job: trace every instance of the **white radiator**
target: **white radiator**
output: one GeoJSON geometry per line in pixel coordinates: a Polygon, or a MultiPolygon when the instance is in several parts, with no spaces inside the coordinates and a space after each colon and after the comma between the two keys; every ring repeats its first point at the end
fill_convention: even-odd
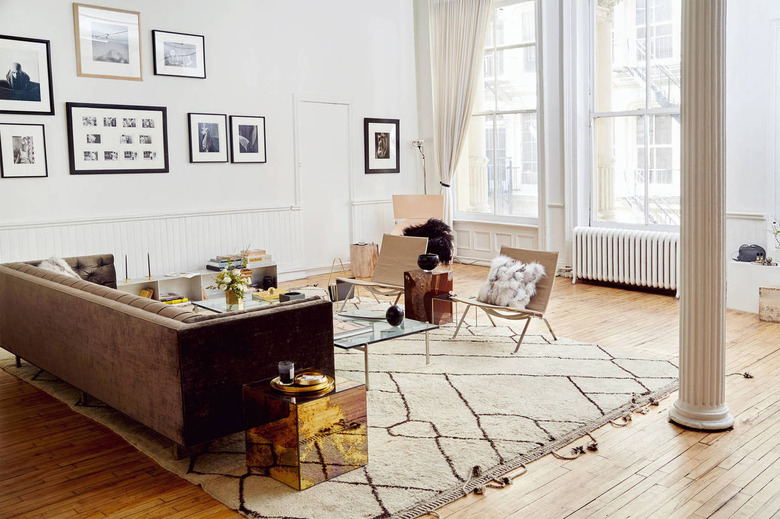
{"type": "Polygon", "coordinates": [[[679,233],[659,232],[601,228],[597,227],[575,227],[573,242],[573,284],[579,278],[667,289],[679,290],[680,252],[679,233]]]}

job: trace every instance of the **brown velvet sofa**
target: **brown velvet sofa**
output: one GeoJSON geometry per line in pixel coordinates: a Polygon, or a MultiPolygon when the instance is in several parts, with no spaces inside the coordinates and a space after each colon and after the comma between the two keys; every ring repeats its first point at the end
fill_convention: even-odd
{"type": "Polygon", "coordinates": [[[186,448],[242,430],[242,384],[277,375],[278,360],[292,359],[297,366],[313,367],[330,375],[334,375],[334,358],[331,302],[311,298],[252,310],[216,315],[202,315],[116,290],[116,277],[112,254],[65,259],[84,280],[40,269],[36,262],[0,264],[0,347],[45,370],[186,448]]]}

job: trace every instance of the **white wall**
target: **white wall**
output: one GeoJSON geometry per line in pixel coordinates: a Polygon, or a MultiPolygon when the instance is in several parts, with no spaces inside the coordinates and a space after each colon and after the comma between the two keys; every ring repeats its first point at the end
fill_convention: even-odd
{"type": "Polygon", "coordinates": [[[772,0],[729,0],[727,8],[726,73],[727,88],[726,99],[727,140],[727,253],[732,254],[742,243],[756,243],[763,246],[772,246],[767,231],[773,217],[780,217],[780,169],[777,162],[780,158],[779,138],[780,134],[780,84],[780,3],[772,0]]]}
{"type": "MultiPolygon", "coordinates": [[[[295,267],[299,236],[294,236],[296,215],[293,96],[348,99],[352,106],[352,157],[353,207],[355,239],[378,239],[381,230],[390,228],[386,210],[391,194],[418,192],[420,174],[409,142],[417,136],[413,9],[412,1],[344,0],[325,2],[314,0],[235,0],[220,3],[203,0],[176,3],[147,0],[128,2],[105,0],[100,5],[141,11],[143,82],[76,77],[72,3],[55,0],[4,0],[0,5],[0,34],[50,39],[56,116],[31,116],[0,114],[0,122],[45,123],[49,176],[44,179],[0,179],[0,262],[44,255],[95,252],[83,249],[89,244],[75,233],[68,243],[44,240],[41,244],[3,248],[3,233],[12,233],[15,241],[26,239],[22,230],[77,226],[108,219],[116,220],[115,233],[132,232],[126,222],[270,210],[292,213],[279,218],[286,244],[273,239],[269,229],[248,229],[234,237],[235,245],[206,237],[205,256],[220,253],[224,247],[238,248],[247,244],[268,248],[281,260],[281,270],[295,267]],[[69,175],[65,107],[67,101],[117,104],[167,106],[170,174],[69,175]],[[188,164],[187,112],[202,112],[266,116],[268,164],[188,164]],[[207,80],[153,76],[151,29],[205,35],[207,80]],[[363,117],[400,118],[401,174],[367,175],[363,173],[363,117]],[[231,189],[231,195],[220,194],[216,187],[231,189]]],[[[200,268],[206,257],[182,257],[161,263],[159,268],[169,270],[200,268]]],[[[127,245],[100,252],[146,254],[146,250],[131,250],[133,239],[127,245]]],[[[328,233],[328,219],[324,217],[300,225],[319,226],[328,233]]],[[[121,237],[90,245],[98,248],[122,241],[121,237]]],[[[164,257],[164,243],[151,252],[164,257]]]]}

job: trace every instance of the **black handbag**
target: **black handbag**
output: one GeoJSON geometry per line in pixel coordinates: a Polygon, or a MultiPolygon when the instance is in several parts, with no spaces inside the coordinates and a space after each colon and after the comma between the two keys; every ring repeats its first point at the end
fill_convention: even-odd
{"type": "Polygon", "coordinates": [[[760,246],[755,244],[749,245],[745,244],[745,245],[740,246],[736,260],[742,262],[754,262],[761,258],[762,260],[766,258],[766,254],[765,249],[760,246]]]}
{"type": "Polygon", "coordinates": [[[343,272],[345,278],[355,279],[355,276],[347,276],[347,272],[340,258],[335,258],[332,263],[328,281],[328,293],[331,301],[334,302],[345,300],[349,298],[354,289],[354,285],[336,278],[335,282],[331,283],[331,279],[333,275],[336,261],[340,263],[342,272],[343,272]]]}

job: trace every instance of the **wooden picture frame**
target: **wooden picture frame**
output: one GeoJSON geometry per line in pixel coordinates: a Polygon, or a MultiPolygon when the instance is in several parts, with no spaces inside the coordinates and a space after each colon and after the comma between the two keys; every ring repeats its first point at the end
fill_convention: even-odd
{"type": "Polygon", "coordinates": [[[365,174],[390,173],[400,173],[400,159],[399,152],[400,148],[399,119],[392,119],[364,118],[364,136],[365,174]]]}
{"type": "Polygon", "coordinates": [[[227,114],[188,113],[188,119],[190,158],[190,163],[228,163],[227,114]]]}
{"type": "Polygon", "coordinates": [[[167,130],[167,107],[123,105],[111,105],[80,103],[66,103],[70,170],[71,174],[167,173],[169,169],[167,130]]]}
{"type": "Polygon", "coordinates": [[[199,35],[153,30],[152,35],[153,42],[154,70],[154,75],[195,78],[206,79],[205,52],[205,36],[199,35]]]}
{"type": "Polygon", "coordinates": [[[6,35],[0,35],[0,113],[13,113],[37,115],[54,115],[54,102],[50,48],[50,41],[6,35]]]}
{"type": "Polygon", "coordinates": [[[77,75],[81,77],[90,77],[142,81],[142,74],[140,26],[140,12],[74,3],[73,7],[76,49],[77,75]]]}
{"type": "Polygon", "coordinates": [[[0,125],[0,178],[33,178],[48,177],[45,136],[45,129],[43,124],[29,124],[5,123],[0,125]]]}
{"type": "Polygon", "coordinates": [[[230,122],[231,150],[231,163],[267,163],[266,153],[265,116],[238,116],[230,115],[230,122]]]}

